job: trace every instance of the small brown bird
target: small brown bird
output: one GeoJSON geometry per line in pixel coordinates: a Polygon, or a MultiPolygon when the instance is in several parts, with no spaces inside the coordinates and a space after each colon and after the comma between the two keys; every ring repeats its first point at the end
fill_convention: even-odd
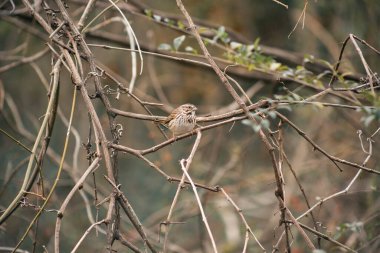
{"type": "Polygon", "coordinates": [[[196,117],[195,112],[198,108],[191,104],[184,104],[173,110],[171,114],[165,119],[159,122],[162,124],[168,128],[169,128],[172,133],[173,133],[173,137],[179,135],[183,134],[192,130],[193,130],[196,124],[196,117]]]}

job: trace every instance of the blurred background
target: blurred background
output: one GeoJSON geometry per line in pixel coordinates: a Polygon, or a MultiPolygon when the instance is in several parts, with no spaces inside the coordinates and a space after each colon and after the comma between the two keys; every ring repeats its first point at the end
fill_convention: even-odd
{"type": "MultiPolygon", "coordinates": [[[[203,26],[218,29],[224,26],[231,40],[250,45],[256,41],[270,52],[277,50],[302,59],[299,63],[267,54],[292,69],[303,64],[302,57],[311,55],[335,65],[343,42],[351,32],[379,50],[380,7],[377,1],[309,1],[306,10],[304,27],[301,21],[292,33],[306,4],[301,0],[286,1],[288,9],[272,1],[253,0],[227,1],[183,1],[191,16],[203,26]]],[[[194,181],[211,187],[222,186],[243,212],[254,233],[269,253],[283,231],[279,226],[280,212],[274,191],[276,187],[273,170],[268,152],[252,128],[239,122],[203,131],[200,146],[190,167],[190,174],[194,181]]],[[[220,109],[238,108],[212,69],[195,64],[144,54],[144,70],[136,79],[134,94],[144,101],[164,104],[148,107],[154,115],[167,116],[173,108],[185,103],[192,103],[198,107],[198,115],[215,115],[220,109]]],[[[319,231],[360,252],[376,252],[379,247],[379,176],[364,172],[349,189],[348,193],[322,204],[313,211],[319,231]]],[[[0,127],[28,147],[32,146],[45,112],[48,100],[46,84],[50,82],[51,56],[50,52],[32,63],[22,64],[0,73],[1,87],[0,127]]],[[[364,125],[365,114],[359,111],[327,107],[300,105],[281,111],[313,140],[330,154],[359,164],[363,163],[367,155],[363,152],[357,130],[363,131],[364,147],[368,149],[365,139],[380,127],[376,120],[364,125]]],[[[121,187],[157,248],[161,248],[163,232],[159,224],[165,221],[178,184],[169,182],[141,159],[119,152],[118,157],[118,176],[121,187]]],[[[170,20],[184,20],[174,1],[121,1],[120,6],[130,22],[142,49],[180,57],[203,60],[185,50],[187,45],[201,53],[194,39],[182,30],[167,25],[170,20]],[[157,50],[163,44],[174,45],[172,40],[184,34],[186,38],[177,51],[157,50]]],[[[289,126],[282,126],[284,150],[312,206],[321,199],[346,188],[357,172],[356,168],[341,165],[343,172],[339,172],[333,163],[317,151],[289,126]]],[[[87,167],[86,152],[82,144],[87,142],[89,131],[88,113],[82,99],[78,96],[73,124],[74,133],[71,137],[64,170],[52,200],[38,222],[38,227],[32,230],[21,248],[32,252],[32,243],[36,240],[36,252],[53,252],[53,236],[57,210],[68,193],[87,167]]],[[[2,4],[0,30],[0,54],[1,66],[5,66],[24,57],[33,55],[46,47],[45,41],[37,35],[46,34],[21,6],[17,4],[15,13],[9,16],[10,3],[2,4]],[[23,30],[31,25],[37,32],[23,30]]],[[[77,193],[70,203],[62,225],[61,251],[70,251],[90,224],[88,211],[95,217],[104,217],[107,205],[95,207],[94,179],[97,185],[97,204],[113,190],[104,179],[103,165],[86,181],[81,195],[77,193]],[[86,210],[86,200],[91,209],[86,210]]],[[[191,187],[185,187],[181,192],[172,220],[182,222],[171,226],[169,237],[169,252],[211,252],[209,241],[191,187]]],[[[245,228],[237,212],[222,194],[199,189],[203,205],[220,252],[241,252],[244,243],[245,228]]],[[[11,201],[22,183],[26,166],[24,160],[30,155],[4,134],[0,134],[0,208],[4,209],[11,201]]],[[[57,117],[47,158],[43,165],[44,185],[48,190],[55,178],[67,128],[63,118],[68,118],[71,108],[73,85],[67,70],[61,72],[59,107],[62,113],[57,117]]],[[[118,116],[115,121],[124,128],[120,144],[136,149],[146,149],[165,140],[154,123],[118,116]]],[[[128,48],[129,40],[121,22],[111,22],[94,31],[90,28],[120,15],[112,7],[87,28],[86,43],[128,48]]],[[[250,96],[252,102],[284,93],[283,84],[276,81],[276,76],[272,71],[269,78],[261,78],[245,69],[230,74],[250,96]]],[[[29,223],[41,201],[28,195],[27,204],[18,210],[0,228],[0,246],[9,247],[16,245],[29,223]]],[[[146,157],[170,176],[181,178],[182,173],[178,161],[189,156],[195,136],[176,142],[146,157]]],[[[89,45],[96,59],[127,88],[132,75],[130,52],[89,45]]],[[[290,170],[284,165],[286,204],[296,218],[308,209],[298,185],[290,170]]],[[[110,78],[102,77],[102,84],[113,107],[125,111],[146,114],[145,110],[131,96],[122,93],[117,100],[117,86],[110,78]]],[[[354,47],[349,43],[344,54],[343,71],[360,77],[366,74],[354,47]]],[[[103,252],[106,239],[103,234],[92,232],[82,244],[78,252],[103,252]]],[[[121,232],[138,247],[143,248],[143,242],[126,217],[122,217],[121,232]]],[[[67,1],[69,14],[77,21],[83,12],[84,0],[67,1]]],[[[365,58],[375,73],[379,66],[379,57],[368,47],[360,46],[365,58]]],[[[366,167],[379,170],[379,134],[374,137],[373,154],[366,167]]],[[[286,87],[301,96],[308,97],[318,91],[287,81],[286,87]]],[[[293,228],[293,252],[309,252],[304,241],[293,228]]],[[[319,244],[316,236],[308,234],[315,244],[328,252],[343,252],[341,248],[323,240],[319,244]]],[[[108,117],[101,101],[94,99],[93,103],[104,126],[108,130],[108,117]]],[[[210,44],[208,48],[213,56],[228,59],[226,49],[210,44]]],[[[110,4],[106,1],[98,1],[86,24],[110,4]]],[[[325,96],[322,101],[342,104],[350,103],[335,96],[325,96]]],[[[362,104],[373,105],[372,101],[359,94],[349,94],[362,104]]],[[[247,252],[257,252],[261,249],[251,237],[247,252]]],[[[276,131],[280,120],[269,118],[271,130],[276,131]]],[[[130,252],[117,241],[113,248],[119,252],[130,252]]],[[[310,214],[301,221],[313,228],[310,214]]],[[[96,95],[91,80],[88,86],[90,95],[96,95]]],[[[279,251],[285,252],[284,245],[280,242],[279,251]]],[[[329,81],[321,78],[325,87],[329,81]]]]}

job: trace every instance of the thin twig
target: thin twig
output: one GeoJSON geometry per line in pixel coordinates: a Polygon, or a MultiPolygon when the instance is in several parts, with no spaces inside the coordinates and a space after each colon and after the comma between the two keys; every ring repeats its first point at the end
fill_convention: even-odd
{"type": "Polygon", "coordinates": [[[251,228],[245,218],[243,214],[243,210],[239,208],[235,202],[232,199],[226,192],[222,187],[220,189],[223,194],[226,198],[232,205],[235,209],[239,215],[241,219],[244,224],[246,231],[246,232],[248,236],[246,236],[246,243],[245,241],[243,252],[245,252],[246,248],[246,244],[248,243],[249,235],[250,233],[264,253],[265,252],[266,252],[265,248],[263,246],[259,241],[253,232],[251,228]]]}
{"type": "MultiPolygon", "coordinates": [[[[207,221],[207,218],[204,212],[201,201],[197,192],[197,190],[192,180],[187,171],[188,167],[187,167],[190,162],[184,159],[183,158],[180,162],[181,168],[183,172],[191,184],[191,185],[197,201],[202,217],[202,220],[204,223],[209,236],[212,244],[213,250],[215,253],[219,252],[217,250],[216,244],[214,239],[209,225],[207,221]]],[[[199,131],[197,131],[197,140],[201,138],[201,132],[199,131]]]]}
{"type": "Polygon", "coordinates": [[[78,24],[78,30],[82,30],[82,29],[84,25],[84,23],[94,6],[96,2],[96,0],[89,0],[84,11],[83,12],[82,16],[81,16],[79,21],[78,24]]]}
{"type": "MultiPolygon", "coordinates": [[[[46,199],[40,209],[34,217],[20,240],[16,246],[15,245],[15,250],[18,248],[26,237],[33,225],[39,217],[41,215],[53,194],[54,191],[58,184],[62,170],[65,157],[67,151],[70,133],[70,128],[72,124],[73,117],[75,109],[76,101],[76,97],[77,91],[78,90],[74,89],[72,102],[70,116],[69,124],[66,135],[65,139],[64,146],[60,163],[54,182],[46,198],[46,199]]],[[[59,71],[59,70],[60,64],[61,66],[60,60],[58,60],[55,66],[55,71],[59,71]]],[[[58,90],[58,80],[57,80],[55,82],[58,90]]],[[[56,75],[57,77],[58,79],[58,75],[56,75]]]]}
{"type": "Polygon", "coordinates": [[[105,220],[101,220],[97,222],[92,224],[85,232],[77,243],[71,251],[71,253],[75,253],[76,252],[80,245],[86,237],[91,231],[93,228],[103,223],[105,223],[105,220]]]}
{"type": "Polygon", "coordinates": [[[64,213],[69,202],[73,196],[74,194],[81,186],[86,179],[89,174],[95,170],[98,165],[99,167],[99,159],[97,156],[83,174],[81,178],[79,179],[66,197],[58,211],[56,222],[55,231],[54,241],[55,241],[54,245],[55,249],[55,253],[59,253],[60,236],[59,236],[61,225],[62,218],[64,217],[64,213]]]}
{"type": "Polygon", "coordinates": [[[34,143],[27,167],[22,185],[16,196],[13,200],[8,206],[2,213],[0,217],[0,226],[13,211],[18,204],[25,191],[27,190],[27,186],[30,181],[32,173],[33,168],[33,164],[35,160],[35,155],[38,147],[39,147],[41,139],[43,134],[46,130],[49,123],[53,123],[55,118],[55,104],[57,104],[58,96],[58,76],[59,68],[61,63],[59,60],[54,67],[55,75],[56,80],[53,83],[51,95],[46,111],[44,119],[42,123],[39,131],[34,143]]]}
{"type": "Polygon", "coordinates": [[[345,245],[324,234],[303,224],[299,222],[299,225],[304,229],[316,235],[321,238],[334,244],[353,253],[358,252],[345,245]]]}
{"type": "Polygon", "coordinates": [[[300,129],[292,122],[286,117],[280,113],[276,112],[277,115],[295,130],[299,134],[315,148],[328,158],[330,160],[342,171],[338,165],[337,164],[337,163],[341,163],[347,165],[372,173],[380,175],[380,172],[376,170],[368,168],[362,165],[357,164],[331,155],[320,147],[313,141],[300,129]]]}
{"type": "MultiPolygon", "coordinates": [[[[174,197],[171,205],[166,219],[162,224],[166,225],[167,227],[165,231],[165,234],[163,246],[163,253],[167,252],[166,251],[169,233],[172,215],[174,210],[174,208],[178,200],[180,192],[182,188],[185,183],[185,178],[186,178],[185,174],[183,174],[179,183],[177,187],[177,190],[174,197]]],[[[189,156],[186,160],[186,164],[185,168],[187,172],[188,171],[190,167],[190,165],[197,150],[201,139],[201,132],[199,129],[197,132],[197,137],[194,143],[193,147],[189,156]]],[[[190,184],[192,183],[190,180],[190,184]]]]}
{"type": "Polygon", "coordinates": [[[119,186],[116,186],[113,181],[106,176],[105,175],[106,180],[112,185],[117,195],[117,201],[120,205],[123,210],[140,235],[144,242],[149,248],[153,253],[157,253],[156,249],[153,246],[150,241],[147,237],[146,233],[139,219],[129,202],[125,195],[120,191],[119,186]]]}

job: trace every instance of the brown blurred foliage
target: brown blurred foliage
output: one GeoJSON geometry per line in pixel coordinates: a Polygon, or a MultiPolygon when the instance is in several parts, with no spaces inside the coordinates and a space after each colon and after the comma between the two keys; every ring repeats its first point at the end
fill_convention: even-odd
{"type": "MultiPolygon", "coordinates": [[[[353,34],[379,50],[380,7],[377,1],[308,1],[304,22],[297,23],[306,2],[298,0],[287,1],[288,9],[272,1],[253,0],[231,1],[183,1],[221,69],[233,77],[254,103],[263,99],[289,101],[271,111],[282,113],[312,140],[330,155],[358,165],[354,166],[338,163],[342,171],[325,155],[320,152],[286,122],[262,108],[266,118],[260,126],[275,147],[277,165],[281,168],[286,207],[296,217],[305,213],[309,208],[300,188],[300,184],[311,206],[349,187],[347,191],[318,205],[300,221],[304,224],[337,241],[356,252],[376,252],[380,248],[379,209],[379,133],[380,104],[376,71],[380,67],[379,54],[363,43],[358,42],[368,64],[373,71],[376,89],[356,92],[335,90],[306,104],[305,100],[326,90],[340,53],[342,44],[349,34],[353,34]],[[251,51],[257,57],[247,63],[240,46],[234,49],[232,41],[244,45],[253,45],[256,41],[260,47],[251,51]],[[360,171],[361,165],[376,172],[360,171]],[[373,149],[369,155],[369,142],[373,149]]],[[[165,116],[180,104],[192,103],[198,107],[198,116],[207,117],[240,109],[213,70],[201,64],[207,62],[174,1],[119,1],[118,5],[129,21],[143,50],[161,55],[143,54],[143,73],[137,77],[132,95],[119,88],[128,88],[133,73],[131,51],[101,47],[108,46],[129,49],[130,41],[118,11],[112,7],[95,20],[97,15],[110,5],[108,1],[97,1],[84,23],[83,37],[94,55],[95,61],[110,77],[99,71],[102,90],[97,90],[88,59],[77,59],[71,50],[76,66],[83,65],[83,80],[109,142],[142,151],[165,141],[156,124],[150,120],[111,115],[99,96],[100,92],[109,100],[113,108],[148,116],[147,107],[152,115],[165,116]],[[186,35],[178,50],[174,50],[174,39],[186,35]],[[171,46],[170,50],[158,50],[162,44],[171,46]],[[122,134],[115,139],[115,129],[122,129],[122,134]]],[[[50,94],[53,65],[64,48],[54,42],[22,3],[16,3],[15,11],[11,12],[13,1],[3,1],[0,11],[0,113],[0,167],[0,210],[4,211],[12,201],[22,185],[30,153],[21,147],[18,141],[30,149],[33,145],[45,115],[50,94]],[[32,61],[26,59],[45,49],[44,55],[32,61]]],[[[211,187],[221,186],[241,210],[252,231],[267,251],[286,252],[286,239],[279,240],[282,233],[292,222],[288,216],[283,221],[276,194],[276,182],[271,159],[257,132],[257,124],[241,120],[205,130],[188,172],[196,183],[211,187]]],[[[145,229],[148,238],[158,253],[163,249],[164,225],[179,182],[169,181],[136,155],[110,149],[114,176],[145,229]]],[[[23,194],[17,209],[0,225],[0,252],[7,252],[18,243],[54,183],[63,151],[73,95],[73,73],[62,65],[60,71],[59,110],[51,136],[48,151],[37,176],[29,191],[36,194],[23,194]]],[[[46,208],[19,248],[31,252],[54,252],[54,236],[57,214],[64,200],[92,161],[84,146],[91,135],[91,153],[96,151],[94,131],[86,103],[79,91],[62,175],[46,208]]],[[[95,220],[103,220],[109,209],[108,201],[98,204],[116,192],[103,176],[107,174],[103,156],[99,167],[86,180],[70,202],[64,215],[60,236],[62,252],[70,251],[95,220]]],[[[167,252],[213,252],[191,186],[184,185],[170,222],[180,222],[170,226],[167,252]]],[[[238,212],[222,193],[201,188],[197,188],[219,252],[244,252],[246,229],[238,212]]],[[[109,238],[119,233],[142,252],[147,248],[138,231],[119,206],[108,223],[100,226],[106,233],[91,231],[80,245],[78,252],[109,252],[110,248],[118,252],[134,252],[118,240],[111,243],[109,238]]],[[[145,156],[169,176],[181,179],[182,171],[178,161],[188,157],[195,141],[194,135],[174,142],[145,156]]],[[[337,87],[355,87],[368,77],[358,54],[352,43],[348,42],[339,71],[337,87]]],[[[291,226],[287,239],[293,252],[311,252],[298,230],[291,226]]],[[[329,252],[345,252],[343,248],[309,231],[307,235],[316,247],[329,252]]],[[[55,19],[48,14],[52,9],[60,23],[63,19],[56,0],[42,4],[38,12],[48,23],[55,19]]],[[[88,1],[70,0],[65,2],[70,16],[77,24],[88,1]]],[[[65,25],[58,36],[71,48],[73,44],[68,36],[72,31],[65,25]]],[[[263,251],[251,236],[245,252],[263,251]]],[[[137,73],[142,64],[137,53],[137,73]]],[[[203,127],[213,123],[199,121],[203,127]]],[[[233,83],[240,96],[245,96],[233,83]]],[[[78,46],[83,57],[83,47],[78,46]]]]}

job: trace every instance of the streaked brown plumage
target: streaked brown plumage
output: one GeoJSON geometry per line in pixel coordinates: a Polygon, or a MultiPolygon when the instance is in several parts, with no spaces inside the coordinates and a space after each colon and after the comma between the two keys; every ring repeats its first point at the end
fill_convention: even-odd
{"type": "Polygon", "coordinates": [[[173,135],[174,136],[180,135],[190,131],[193,130],[196,124],[196,117],[195,112],[197,109],[194,105],[190,104],[184,104],[173,110],[171,114],[164,120],[160,122],[162,124],[169,128],[173,135]]]}

